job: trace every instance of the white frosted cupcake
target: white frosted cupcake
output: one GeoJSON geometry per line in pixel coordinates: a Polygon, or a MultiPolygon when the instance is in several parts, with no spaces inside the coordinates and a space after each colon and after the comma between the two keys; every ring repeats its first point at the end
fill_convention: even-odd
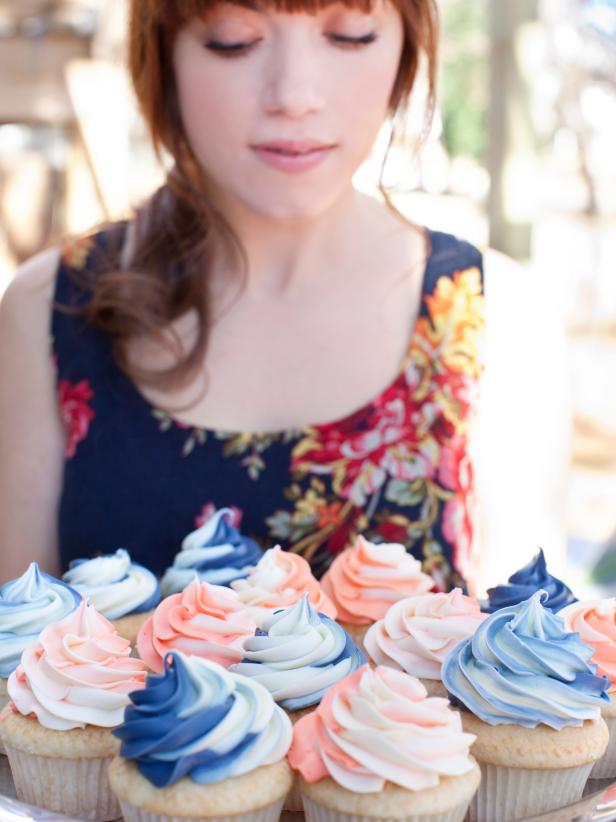
{"type": "Polygon", "coordinates": [[[383,618],[370,627],[364,639],[364,646],[371,659],[377,664],[392,667],[419,678],[430,695],[447,697],[447,693],[441,681],[441,667],[445,658],[457,643],[471,636],[486,617],[481,611],[478,601],[463,594],[462,590],[457,588],[448,593],[429,593],[406,598],[392,605],[383,618]]]}
{"type": "Polygon", "coordinates": [[[298,773],[307,822],[369,822],[376,819],[396,819],[408,822],[461,822],[480,781],[479,768],[468,752],[474,737],[463,732],[459,714],[451,709],[447,700],[428,696],[425,689],[417,679],[387,667],[370,668],[366,665],[331,687],[315,711],[299,720],[295,726],[289,760],[298,773]]]}
{"type": "Polygon", "coordinates": [[[609,679],[608,694],[611,702],[602,706],[601,713],[609,729],[610,741],[604,756],[594,766],[590,774],[591,778],[611,778],[616,776],[616,597],[604,599],[573,603],[557,613],[563,620],[567,630],[578,633],[582,641],[593,648],[595,652],[590,661],[597,666],[597,672],[609,679]]]}
{"type": "Polygon", "coordinates": [[[118,549],[115,553],[100,556],[90,559],[78,559],[71,562],[68,570],[63,576],[63,580],[88,599],[96,610],[112,622],[119,634],[135,644],[139,630],[160,600],[161,596],[159,585],[155,575],[142,565],[133,562],[125,549],[118,549]]]}
{"type": "Polygon", "coordinates": [[[27,803],[95,822],[116,819],[120,814],[117,802],[110,791],[106,774],[108,765],[119,746],[110,730],[122,721],[124,710],[129,703],[129,694],[145,685],[145,665],[130,655],[130,643],[116,633],[111,623],[83,601],[78,610],[60,622],[49,626],[42,631],[38,641],[24,650],[20,665],[9,679],[8,690],[11,701],[0,714],[0,732],[5,744],[14,778],[18,798],[27,803]]]}
{"type": "Polygon", "coordinates": [[[226,820],[230,822],[278,822],[283,802],[291,784],[291,772],[285,757],[290,745],[292,732],[290,720],[262,686],[199,657],[187,657],[175,652],[166,657],[163,675],[149,675],[146,689],[133,695],[133,705],[126,711],[125,722],[115,733],[122,741],[121,751],[110,767],[109,776],[112,787],[118,797],[126,822],[168,822],[189,819],[226,820]]]}

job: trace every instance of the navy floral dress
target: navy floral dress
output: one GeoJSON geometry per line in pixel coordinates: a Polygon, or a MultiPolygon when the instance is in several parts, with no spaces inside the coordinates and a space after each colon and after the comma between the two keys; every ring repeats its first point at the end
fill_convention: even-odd
{"type": "MultiPolygon", "coordinates": [[[[278,543],[284,548],[304,555],[318,577],[359,532],[374,542],[401,542],[419,559],[442,591],[462,582],[472,565],[473,471],[468,451],[468,435],[482,370],[483,294],[482,259],[479,250],[446,234],[430,231],[431,252],[425,269],[420,312],[399,375],[373,400],[350,415],[330,423],[266,434],[187,427],[162,409],[153,407],[115,364],[108,336],[76,314],[55,308],[51,321],[60,410],[67,432],[65,469],[59,513],[59,540],[63,567],[72,559],[125,547],[134,559],[160,574],[171,564],[183,538],[221,506],[232,507],[240,529],[266,549],[278,543]]],[[[64,249],[57,277],[56,304],[80,306],[88,295],[77,286],[76,275],[110,270],[121,246],[125,225],[119,224],[103,232],[71,242],[64,249]]]]}

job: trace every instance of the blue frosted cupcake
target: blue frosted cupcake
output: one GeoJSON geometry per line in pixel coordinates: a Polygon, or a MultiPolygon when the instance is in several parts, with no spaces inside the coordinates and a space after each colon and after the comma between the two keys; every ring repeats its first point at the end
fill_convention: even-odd
{"type": "Polygon", "coordinates": [[[88,599],[91,605],[113,623],[119,634],[130,641],[131,645],[135,644],[140,629],[160,600],[161,596],[158,582],[153,573],[143,566],[132,562],[126,549],[118,549],[115,553],[100,556],[90,559],[78,559],[71,562],[68,570],[63,576],[63,580],[88,599]]]}
{"type": "Polygon", "coordinates": [[[264,555],[256,542],[240,533],[230,522],[233,514],[230,509],[224,508],[218,510],[198,529],[189,534],[183,541],[180,552],[175,556],[173,565],[166,570],[161,581],[161,587],[163,596],[181,592],[193,580],[196,572],[201,581],[217,585],[229,586],[232,581],[246,578],[252,569],[264,555]]]}
{"type": "Polygon", "coordinates": [[[454,648],[443,664],[442,677],[453,703],[461,708],[464,730],[477,736],[471,752],[481,765],[482,779],[479,791],[471,805],[469,820],[480,822],[526,818],[573,802],[580,798],[593,764],[603,755],[608,741],[608,731],[601,714],[602,707],[609,702],[607,678],[596,675],[596,667],[588,663],[594,651],[575,634],[567,632],[561,619],[543,606],[549,595],[541,590],[522,603],[493,613],[480,625],[474,635],[454,648]]]}
{"type": "Polygon", "coordinates": [[[119,756],[112,762],[109,772],[110,783],[120,802],[125,822],[161,822],[186,818],[229,819],[239,822],[278,822],[283,802],[292,780],[286,757],[292,739],[292,726],[286,714],[274,702],[268,691],[256,682],[246,679],[202,658],[185,656],[175,652],[166,656],[163,675],[149,675],[145,689],[131,694],[133,705],[126,709],[124,724],[113,732],[122,742],[119,756]]]}
{"type": "Polygon", "coordinates": [[[540,590],[544,591],[547,595],[542,605],[555,613],[567,605],[578,600],[565,583],[548,572],[544,553],[541,548],[529,563],[509,577],[508,583],[488,589],[488,601],[482,604],[482,611],[491,613],[502,608],[508,608],[519,604],[527,599],[540,590]]]}

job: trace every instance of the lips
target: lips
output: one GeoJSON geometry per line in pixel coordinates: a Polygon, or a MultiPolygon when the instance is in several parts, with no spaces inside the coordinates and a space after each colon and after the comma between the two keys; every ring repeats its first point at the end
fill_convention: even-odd
{"type": "Polygon", "coordinates": [[[300,156],[307,155],[314,152],[326,150],[332,148],[333,144],[324,143],[312,140],[288,140],[283,141],[279,140],[255,144],[253,148],[262,151],[269,151],[278,154],[289,156],[300,156]]]}

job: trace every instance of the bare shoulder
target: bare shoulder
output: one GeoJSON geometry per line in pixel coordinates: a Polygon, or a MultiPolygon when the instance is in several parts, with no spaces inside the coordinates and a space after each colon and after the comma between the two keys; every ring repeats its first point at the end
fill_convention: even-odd
{"type": "Polygon", "coordinates": [[[60,248],[54,247],[38,254],[27,261],[19,268],[7,289],[2,300],[0,310],[4,319],[9,320],[15,311],[28,313],[33,316],[40,312],[49,312],[53,297],[56,274],[60,261],[60,248]]]}

